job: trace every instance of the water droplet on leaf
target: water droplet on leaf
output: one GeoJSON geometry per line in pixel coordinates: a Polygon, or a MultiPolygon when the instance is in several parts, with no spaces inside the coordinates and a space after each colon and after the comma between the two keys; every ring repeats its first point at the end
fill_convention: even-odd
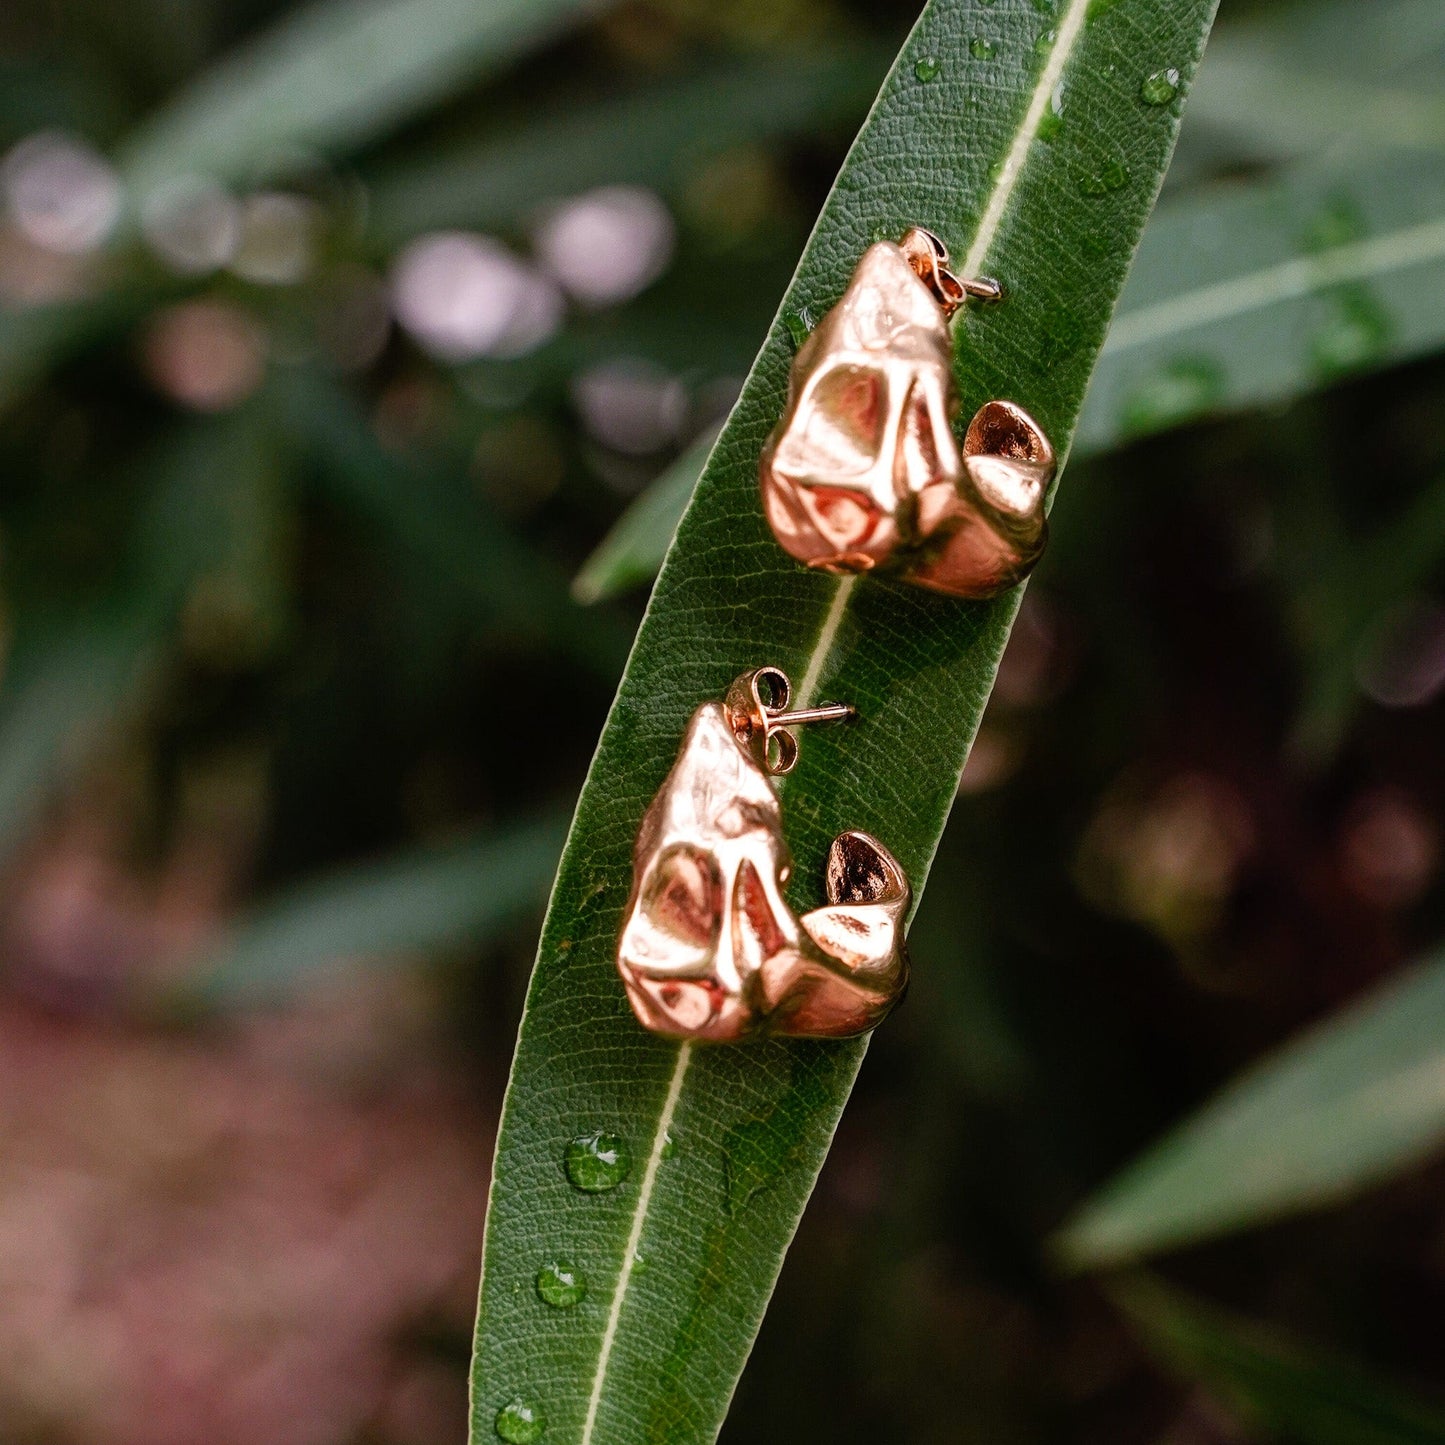
{"type": "Polygon", "coordinates": [[[562,1309],[573,1307],[585,1297],[587,1286],[585,1276],[570,1263],[555,1261],[542,1267],[536,1277],[536,1292],[543,1302],[554,1308],[562,1309]]]}
{"type": "Polygon", "coordinates": [[[545,1420],[538,1410],[519,1399],[514,1399],[499,1410],[495,1418],[494,1427],[497,1435],[509,1445],[530,1445],[540,1439],[545,1430],[545,1420]]]}
{"type": "Polygon", "coordinates": [[[673,1158],[677,1152],[677,1144],[670,1132],[665,1134],[663,1143],[660,1152],[660,1156],[664,1161],[673,1158]]]}
{"type": "Polygon", "coordinates": [[[1211,360],[1202,359],[1179,359],[1147,378],[1126,400],[1121,413],[1121,427],[1128,435],[1140,435],[1176,425],[1205,413],[1221,400],[1225,389],[1225,377],[1220,367],[1211,360]]]}
{"type": "Polygon", "coordinates": [[[941,71],[941,62],[935,57],[929,56],[918,59],[914,67],[914,74],[919,81],[927,83],[935,79],[941,71]]]}
{"type": "Polygon", "coordinates": [[[1130,178],[1128,169],[1122,161],[1116,157],[1106,159],[1098,166],[1080,177],[1078,183],[1079,192],[1086,197],[1097,198],[1117,192],[1126,186],[1130,178]]]}
{"type": "MultiPolygon", "coordinates": [[[[816,324],[807,305],[784,312],[782,319],[795,348],[801,347],[808,337],[816,324]]],[[[884,238],[875,236],[874,241],[884,238]]]]}
{"type": "Polygon", "coordinates": [[[757,1195],[773,1183],[787,1160],[777,1157],[777,1137],[770,1116],[746,1120],[728,1131],[723,1144],[728,1214],[737,1214],[757,1195]]]}
{"type": "Polygon", "coordinates": [[[1142,81],[1140,87],[1140,97],[1147,104],[1153,106],[1166,105],[1175,99],[1180,89],[1180,74],[1177,69],[1170,67],[1153,72],[1142,81]]]}
{"type": "Polygon", "coordinates": [[[1062,129],[1064,112],[1063,85],[1062,80],[1054,89],[1051,95],[1048,108],[1040,121],[1037,131],[1038,138],[1048,143],[1053,141],[1062,129]]]}
{"type": "Polygon", "coordinates": [[[1057,29],[1050,28],[1044,31],[1036,38],[1033,48],[1035,56],[1044,57],[1050,53],[1057,39],[1057,29]]]}
{"type": "Polygon", "coordinates": [[[630,1172],[631,1156],[625,1141],[617,1135],[599,1131],[574,1138],[567,1144],[564,1163],[568,1179],[579,1190],[589,1193],[605,1192],[620,1185],[630,1172]]]}
{"type": "Polygon", "coordinates": [[[969,40],[969,52],[975,60],[987,60],[993,57],[996,48],[994,43],[991,39],[977,34],[969,40]]]}

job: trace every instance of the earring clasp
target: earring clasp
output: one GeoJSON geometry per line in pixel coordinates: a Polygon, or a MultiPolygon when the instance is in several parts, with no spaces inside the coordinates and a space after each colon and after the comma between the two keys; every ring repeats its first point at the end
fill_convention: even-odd
{"type": "Polygon", "coordinates": [[[731,685],[724,699],[724,710],[735,737],[762,769],[773,776],[785,775],[796,765],[799,745],[791,729],[808,723],[850,720],[858,714],[850,704],[830,703],[788,711],[791,694],[791,681],[779,668],[766,666],[739,676],[731,685]]]}
{"type": "Polygon", "coordinates": [[[915,226],[906,231],[899,242],[899,247],[913,270],[929,289],[948,318],[969,298],[987,301],[999,301],[1004,290],[998,281],[990,277],[960,278],[948,269],[949,253],[939,237],[925,228],[915,226]]]}

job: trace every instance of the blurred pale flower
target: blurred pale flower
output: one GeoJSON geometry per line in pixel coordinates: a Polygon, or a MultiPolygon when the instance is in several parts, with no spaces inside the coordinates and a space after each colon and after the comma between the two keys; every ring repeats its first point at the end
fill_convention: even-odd
{"type": "Polygon", "coordinates": [[[572,297],[587,305],[601,306],[631,299],[662,274],[673,256],[676,229],[667,207],[654,192],[637,186],[612,186],[595,189],[557,205],[547,213],[536,231],[536,244],[539,256],[572,297]]]}
{"type": "Polygon", "coordinates": [[[61,132],[44,131],[18,142],[0,164],[0,179],[9,216],[17,228],[32,242],[51,251],[74,256],[95,250],[105,242],[118,220],[122,202],[121,184],[113,167],[96,151],[80,139],[61,132]]]}
{"type": "Polygon", "coordinates": [[[180,404],[202,412],[217,412],[233,408],[254,392],[264,377],[266,350],[265,334],[252,316],[239,307],[218,300],[203,299],[177,304],[160,313],[152,322],[141,346],[144,369],[156,388],[180,404]]]}
{"type": "Polygon", "coordinates": [[[636,358],[620,358],[600,363],[579,373],[572,382],[573,399],[590,434],[605,445],[628,455],[646,455],[678,442],[688,416],[688,395],[680,380],[650,362],[636,358]]]}
{"type": "Polygon", "coordinates": [[[227,265],[235,255],[241,238],[241,212],[238,203],[227,191],[212,182],[199,178],[180,178],[148,197],[141,218],[143,231],[151,248],[168,267],[183,275],[203,275],[227,265]]]}
{"type": "Polygon", "coordinates": [[[292,284],[302,279],[311,268],[321,216],[319,205],[306,197],[284,192],[261,192],[247,198],[242,205],[240,216],[240,242],[230,266],[244,279],[260,284],[277,285],[292,284]]]}
{"type": "Polygon", "coordinates": [[[428,352],[445,361],[463,361],[485,356],[506,358],[525,354],[545,342],[560,324],[564,302],[556,285],[491,238],[470,233],[452,232],[427,235],[409,245],[396,260],[392,277],[392,302],[397,319],[428,352]]]}

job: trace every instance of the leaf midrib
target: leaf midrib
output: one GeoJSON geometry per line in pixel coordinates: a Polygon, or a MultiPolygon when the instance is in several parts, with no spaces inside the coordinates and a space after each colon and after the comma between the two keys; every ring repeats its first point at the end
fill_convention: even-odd
{"type": "MultiPolygon", "coordinates": [[[[1069,0],[1048,58],[1037,79],[1029,101],[989,195],[989,199],[963,263],[964,274],[973,276],[987,259],[1025,166],[1049,100],[1082,33],[1091,0],[1069,0]]],[[[591,1445],[618,1328],[668,1131],[690,1069],[695,1047],[685,1042],[679,1046],[669,1086],[650,1145],[626,1247],[610,1305],[579,1445],[591,1445]]],[[[852,575],[838,581],[798,688],[799,707],[812,706],[858,578],[852,575]]]]}
{"type": "Polygon", "coordinates": [[[1445,219],[1438,218],[1334,248],[1323,254],[1297,257],[1173,297],[1116,318],[1100,354],[1108,356],[1290,299],[1301,299],[1329,287],[1372,278],[1445,257],[1445,219]]]}

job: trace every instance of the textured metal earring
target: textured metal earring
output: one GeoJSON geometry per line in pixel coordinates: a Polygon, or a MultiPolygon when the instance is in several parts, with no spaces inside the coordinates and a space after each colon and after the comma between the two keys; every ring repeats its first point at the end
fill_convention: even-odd
{"type": "Polygon", "coordinates": [[[786,410],[763,450],[760,471],[764,512],[783,549],[811,567],[835,573],[890,572],[924,587],[961,597],[990,597],[1023,579],[1041,555],[1046,541],[1045,496],[1056,466],[1053,448],[1038,424],[1013,402],[989,401],[974,414],[960,449],[950,427],[958,406],[953,380],[950,318],[968,296],[997,300],[1001,289],[993,280],[961,280],[948,270],[948,252],[933,233],[914,227],[898,243],[878,242],[865,251],[842,298],[816,327],[793,361],[786,410]]]}
{"type": "Polygon", "coordinates": [[[854,710],[839,704],[787,712],[790,682],[777,668],[762,668],[736,679],[722,702],[706,702],[693,715],[676,761],[642,821],[635,851],[633,888],[618,945],[617,964],[633,1009],[643,1026],[665,1036],[703,1042],[734,1042],[762,1032],[799,1037],[846,1037],[878,1025],[902,996],[909,972],[902,931],[912,893],[901,867],[884,846],[865,832],[845,832],[831,844],[825,870],[826,905],[797,917],[782,895],[791,873],[791,856],[782,836],[781,806],[770,779],[792,767],[798,751],[791,729],[804,723],[848,718],[854,710]]]}

